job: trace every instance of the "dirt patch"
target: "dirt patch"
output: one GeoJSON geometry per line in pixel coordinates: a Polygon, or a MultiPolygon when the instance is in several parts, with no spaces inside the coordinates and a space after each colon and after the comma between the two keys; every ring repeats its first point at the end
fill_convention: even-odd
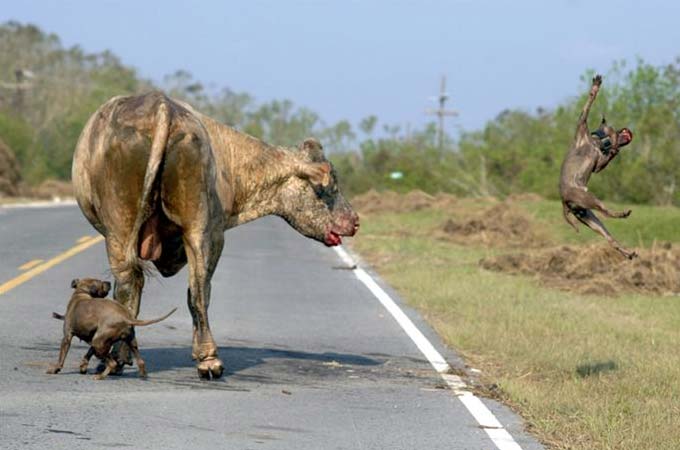
{"type": "Polygon", "coordinates": [[[464,244],[481,244],[491,246],[528,246],[532,247],[544,245],[548,242],[548,238],[535,225],[530,215],[524,210],[507,202],[502,202],[482,210],[471,217],[448,219],[442,226],[440,238],[464,244]]]}
{"type": "Polygon", "coordinates": [[[639,257],[631,261],[623,257],[611,247],[605,244],[585,246],[562,246],[536,251],[508,254],[482,259],[479,264],[485,269],[516,274],[527,274],[536,276],[546,285],[564,290],[585,294],[606,295],[617,295],[628,292],[632,292],[661,295],[674,295],[680,293],[680,248],[673,248],[670,242],[639,251],[639,257]]]}
{"type": "Polygon", "coordinates": [[[369,191],[353,198],[351,202],[352,206],[361,214],[368,214],[390,212],[408,212],[417,211],[430,208],[448,208],[456,204],[457,199],[454,195],[442,193],[433,196],[417,189],[404,194],[402,194],[392,191],[384,191],[380,192],[373,190],[369,191]]]}
{"type": "Polygon", "coordinates": [[[6,143],[0,140],[0,197],[5,196],[15,196],[19,194],[19,185],[21,178],[18,163],[13,152],[6,143]]]}
{"type": "Polygon", "coordinates": [[[506,199],[506,201],[511,202],[537,202],[543,200],[543,197],[538,194],[528,192],[530,193],[525,193],[513,194],[509,195],[506,199]]]}

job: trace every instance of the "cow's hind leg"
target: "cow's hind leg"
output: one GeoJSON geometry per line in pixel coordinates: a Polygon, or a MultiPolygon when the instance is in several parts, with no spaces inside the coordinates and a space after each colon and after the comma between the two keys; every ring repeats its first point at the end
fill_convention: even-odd
{"type": "Polygon", "coordinates": [[[188,132],[181,136],[171,136],[169,140],[173,143],[167,151],[163,170],[162,187],[162,202],[163,210],[168,219],[181,229],[185,255],[189,270],[188,304],[193,321],[194,333],[192,354],[197,361],[198,372],[201,377],[210,379],[220,377],[223,372],[223,364],[218,358],[217,348],[210,329],[208,319],[208,310],[210,299],[211,278],[222,251],[224,239],[223,209],[218,196],[214,190],[215,180],[214,162],[209,144],[199,124],[188,119],[183,123],[188,132]]]}
{"type": "Polygon", "coordinates": [[[217,347],[210,330],[208,318],[208,309],[210,301],[211,279],[223,247],[223,236],[221,228],[212,232],[198,233],[192,234],[186,237],[186,243],[189,266],[189,276],[188,305],[193,319],[194,333],[192,355],[197,361],[197,369],[200,377],[209,379],[221,377],[224,369],[222,361],[218,358],[217,347]]]}
{"type": "MultiPolygon", "coordinates": [[[[140,267],[136,266],[130,266],[125,259],[125,245],[122,241],[111,235],[106,238],[107,250],[111,269],[115,280],[114,287],[114,299],[124,305],[131,313],[133,317],[138,317],[141,299],[141,295],[144,284],[144,274],[140,267]]],[[[126,342],[120,341],[114,345],[110,356],[117,362],[117,367],[113,370],[113,374],[119,374],[122,372],[124,365],[132,365],[132,357],[129,346],[126,342]]]]}
{"type": "Polygon", "coordinates": [[[593,212],[587,209],[574,209],[573,211],[578,220],[591,229],[604,237],[608,242],[611,245],[618,251],[628,259],[632,259],[637,256],[636,252],[625,249],[608,231],[606,228],[593,212]]]}

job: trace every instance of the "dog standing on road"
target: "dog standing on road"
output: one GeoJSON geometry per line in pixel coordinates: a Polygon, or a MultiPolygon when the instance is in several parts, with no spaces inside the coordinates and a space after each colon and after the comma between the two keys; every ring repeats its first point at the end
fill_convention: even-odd
{"type": "Polygon", "coordinates": [[[139,369],[139,376],[145,378],[146,374],[145,363],[140,356],[133,326],[144,326],[159,322],[165,319],[175,312],[176,307],[164,316],[156,319],[143,321],[133,318],[126,308],[116,301],[105,298],[109,292],[112,285],[108,282],[95,279],[73,279],[71,286],[75,290],[68,304],[65,315],[53,313],[53,317],[64,321],[64,336],[61,343],[58,363],[48,369],[47,374],[56,374],[62,369],[72,338],[75,336],[91,345],[80,365],[81,374],[86,374],[90,358],[95,355],[106,364],[103,372],[94,377],[98,380],[104,379],[118,363],[109,355],[112,345],[120,341],[127,343],[133,354],[139,369]]]}
{"type": "Polygon", "coordinates": [[[603,80],[600,75],[596,75],[593,79],[588,99],[585,104],[578,120],[576,133],[574,141],[563,162],[560,178],[560,194],[562,199],[564,219],[578,232],[577,223],[580,222],[604,237],[614,248],[630,260],[636,256],[635,252],[624,248],[609,232],[592,210],[596,210],[610,218],[625,218],[632,214],[630,210],[619,212],[610,210],[596,197],[588,191],[587,187],[591,174],[601,172],[616,157],[620,149],[630,143],[633,138],[633,134],[628,128],[616,129],[608,125],[603,117],[600,127],[592,133],[588,130],[587,120],[590,109],[596,98],[603,80]]]}

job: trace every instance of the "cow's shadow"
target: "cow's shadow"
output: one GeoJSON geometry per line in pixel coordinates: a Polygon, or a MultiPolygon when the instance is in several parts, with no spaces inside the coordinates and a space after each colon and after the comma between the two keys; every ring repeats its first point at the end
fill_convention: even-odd
{"type": "MultiPolygon", "coordinates": [[[[339,369],[360,370],[384,364],[383,360],[356,354],[347,353],[327,352],[318,353],[267,347],[223,346],[218,349],[220,358],[225,364],[225,378],[236,377],[253,381],[282,380],[307,376],[324,377],[337,375],[339,369]],[[252,371],[248,370],[258,366],[265,370],[252,371]]],[[[155,373],[160,375],[164,372],[175,372],[179,369],[195,369],[195,362],[191,358],[191,347],[186,347],[169,347],[147,348],[140,349],[142,357],[145,361],[150,377],[155,373]]],[[[186,373],[195,376],[196,372],[192,371],[186,373]]]]}

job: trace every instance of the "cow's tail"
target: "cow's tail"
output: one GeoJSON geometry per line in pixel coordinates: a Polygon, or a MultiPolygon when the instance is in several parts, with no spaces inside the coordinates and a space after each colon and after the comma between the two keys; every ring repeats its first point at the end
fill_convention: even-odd
{"type": "Polygon", "coordinates": [[[171,118],[169,108],[165,98],[163,96],[157,108],[155,119],[155,126],[150,153],[145,174],[140,202],[137,214],[131,235],[127,245],[125,257],[126,269],[142,272],[143,268],[138,255],[139,237],[143,225],[153,214],[155,205],[152,204],[154,187],[158,176],[159,169],[163,160],[168,139],[171,118]]]}
{"type": "Polygon", "coordinates": [[[134,326],[144,326],[154,324],[166,319],[167,318],[177,310],[177,308],[173,308],[170,312],[163,316],[155,319],[145,320],[134,319],[130,319],[128,320],[128,324],[134,326]]]}

